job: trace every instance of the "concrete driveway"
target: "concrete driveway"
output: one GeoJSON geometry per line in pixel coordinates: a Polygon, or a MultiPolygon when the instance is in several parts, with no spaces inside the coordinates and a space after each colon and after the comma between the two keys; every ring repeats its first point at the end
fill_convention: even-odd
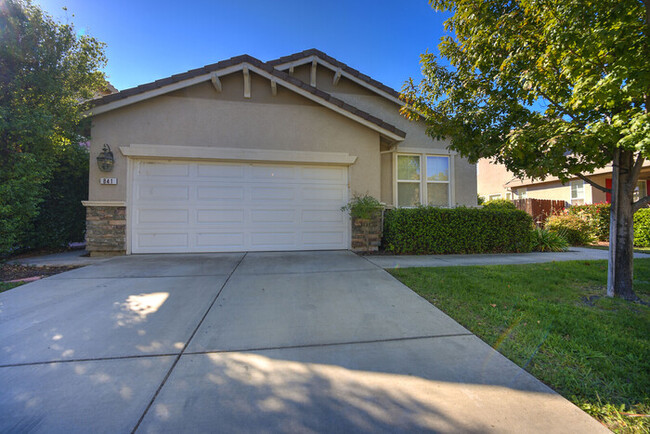
{"type": "Polygon", "coordinates": [[[0,432],[374,432],[427,431],[464,432],[606,432],[601,425],[495,351],[371,262],[347,251],[320,252],[174,255],[149,255],[121,257],[38,281],[0,294],[0,432]]]}

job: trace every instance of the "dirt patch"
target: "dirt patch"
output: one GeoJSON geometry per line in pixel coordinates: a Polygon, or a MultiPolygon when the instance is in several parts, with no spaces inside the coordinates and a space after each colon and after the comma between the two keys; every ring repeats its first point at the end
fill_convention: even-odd
{"type": "Polygon", "coordinates": [[[592,295],[590,296],[586,296],[582,298],[583,303],[589,306],[595,306],[595,305],[594,301],[599,299],[603,297],[599,295],[592,295]]]}
{"type": "Polygon", "coordinates": [[[79,266],[30,266],[10,264],[0,264],[0,281],[4,282],[19,279],[23,279],[38,276],[50,276],[74,269],[79,268],[79,266]]]}

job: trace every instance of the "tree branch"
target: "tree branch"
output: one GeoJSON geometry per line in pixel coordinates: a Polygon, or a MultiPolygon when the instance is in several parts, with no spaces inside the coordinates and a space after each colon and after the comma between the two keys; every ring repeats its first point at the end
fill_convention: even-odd
{"type": "Polygon", "coordinates": [[[592,186],[597,189],[602,191],[606,193],[611,193],[611,190],[596,183],[584,175],[581,174],[577,174],[576,176],[592,186]]]}
{"type": "Polygon", "coordinates": [[[633,212],[635,212],[647,205],[650,201],[650,196],[646,196],[633,203],[633,212]]]}
{"type": "Polygon", "coordinates": [[[629,175],[627,189],[633,191],[636,186],[643,164],[645,160],[641,154],[639,153],[629,175]]]}

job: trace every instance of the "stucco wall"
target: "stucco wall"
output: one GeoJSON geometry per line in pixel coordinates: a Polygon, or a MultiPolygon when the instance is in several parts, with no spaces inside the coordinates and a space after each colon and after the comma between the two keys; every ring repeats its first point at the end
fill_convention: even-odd
{"type": "MultiPolygon", "coordinates": [[[[399,114],[400,105],[387,99],[368,89],[344,77],[340,78],[338,84],[333,85],[334,71],[319,65],[317,69],[317,87],[322,90],[376,116],[406,132],[407,136],[404,141],[400,142],[397,149],[410,148],[430,149],[432,153],[447,154],[448,140],[434,140],[426,134],[424,125],[420,122],[410,121],[399,114]]],[[[476,166],[457,156],[454,163],[455,183],[455,201],[457,205],[475,206],[477,202],[476,197],[476,166]]],[[[393,191],[392,186],[393,180],[392,165],[385,155],[382,159],[382,185],[384,185],[386,177],[390,177],[387,182],[391,188],[382,187],[381,200],[389,204],[393,202],[393,191]]],[[[308,83],[310,82],[311,65],[307,64],[294,68],[294,76],[308,83]]]]}
{"type": "Polygon", "coordinates": [[[243,99],[243,80],[241,72],[221,77],[223,92],[219,94],[209,82],[204,83],[105,113],[94,117],[92,131],[89,200],[126,201],[127,164],[118,147],[133,144],[144,144],[264,149],[269,150],[294,150],[324,152],[346,152],[359,158],[350,168],[350,190],[380,196],[380,138],[379,133],[279,86],[277,96],[272,96],[269,80],[252,73],[251,99],[243,99]],[[94,162],[105,142],[112,147],[116,159],[114,171],[109,174],[101,173],[94,162]],[[99,185],[99,177],[118,177],[118,186],[99,185]]]}

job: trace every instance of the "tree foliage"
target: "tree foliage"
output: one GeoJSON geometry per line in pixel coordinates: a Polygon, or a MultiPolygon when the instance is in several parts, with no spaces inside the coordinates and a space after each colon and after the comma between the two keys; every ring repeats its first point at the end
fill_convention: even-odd
{"type": "Polygon", "coordinates": [[[107,84],[100,69],[105,63],[104,44],[89,36],[78,36],[73,25],[58,23],[28,0],[2,0],[0,4],[0,186],[0,252],[8,252],[29,231],[39,211],[39,205],[47,191],[45,185],[60,164],[68,148],[84,140],[80,102],[92,97],[107,84]]]}
{"type": "Polygon", "coordinates": [[[637,300],[632,288],[633,212],[650,202],[650,195],[635,201],[632,195],[644,162],[650,155],[650,44],[648,39],[650,23],[650,0],[429,0],[433,8],[453,14],[444,24],[450,35],[443,38],[438,47],[445,63],[429,52],[421,56],[423,80],[416,85],[411,79],[404,87],[402,97],[406,103],[401,112],[409,118],[425,118],[428,134],[435,138],[450,137],[452,149],[473,162],[489,157],[504,165],[517,176],[539,179],[552,175],[564,182],[577,177],[599,189],[612,193],[612,229],[607,294],[637,300]],[[585,175],[613,163],[612,189],[597,184],[585,175]]]}
{"type": "Polygon", "coordinates": [[[492,0],[431,0],[431,5],[438,10],[449,11],[454,14],[445,24],[446,30],[455,34],[442,39],[439,52],[450,64],[444,64],[431,53],[424,54],[421,61],[424,79],[417,85],[410,81],[404,88],[405,114],[412,117],[423,115],[427,119],[428,133],[435,137],[445,136],[451,138],[451,147],[474,162],[481,158],[494,157],[516,175],[540,178],[553,175],[565,180],[611,163],[614,149],[618,147],[648,155],[650,151],[650,116],[647,111],[650,92],[650,52],[645,4],[637,0],[492,0]]]}

